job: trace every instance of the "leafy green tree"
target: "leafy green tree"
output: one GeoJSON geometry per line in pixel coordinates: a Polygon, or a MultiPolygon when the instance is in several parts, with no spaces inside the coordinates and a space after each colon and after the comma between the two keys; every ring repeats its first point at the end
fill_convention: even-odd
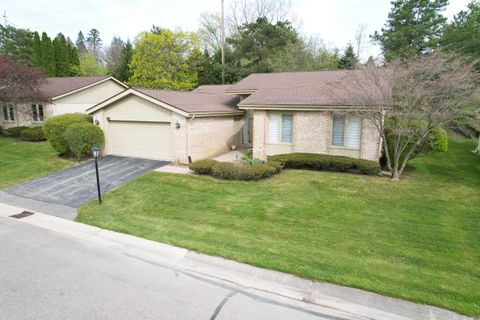
{"type": "MultiPolygon", "coordinates": [[[[448,51],[456,52],[470,61],[475,61],[480,59],[480,2],[476,1],[472,1],[468,6],[468,11],[462,11],[455,15],[453,21],[446,26],[442,42],[443,47],[448,51]]],[[[478,63],[476,67],[480,69],[480,63],[478,63]]]]}
{"type": "Polygon", "coordinates": [[[236,35],[227,39],[227,43],[232,46],[235,66],[241,78],[251,73],[258,72],[271,72],[272,69],[268,61],[271,57],[280,52],[287,46],[297,44],[300,40],[298,34],[288,21],[280,21],[275,24],[270,23],[267,18],[263,17],[252,23],[245,23],[236,35]]]}
{"type": "Polygon", "coordinates": [[[63,34],[59,33],[54,39],[52,43],[53,45],[55,57],[56,67],[56,77],[70,76],[70,56],[71,52],[69,49],[66,39],[63,34]]]}
{"type": "Polygon", "coordinates": [[[81,76],[93,76],[106,75],[107,73],[105,66],[98,62],[96,57],[92,54],[88,53],[80,57],[79,74],[81,76]]]}
{"type": "Polygon", "coordinates": [[[385,26],[380,32],[376,31],[370,38],[381,45],[384,57],[389,61],[398,58],[405,58],[413,55],[425,53],[437,47],[441,38],[446,19],[441,13],[448,4],[448,0],[394,0],[392,8],[385,26]]]}
{"type": "Polygon", "coordinates": [[[76,48],[79,56],[81,56],[87,53],[88,51],[86,44],[85,38],[82,31],[79,31],[76,42],[76,48]]]}
{"type": "Polygon", "coordinates": [[[338,61],[338,65],[339,69],[355,69],[356,66],[358,62],[358,59],[355,53],[353,46],[349,43],[344,53],[340,58],[338,61]]]}
{"type": "Polygon", "coordinates": [[[0,25],[0,53],[6,54],[12,58],[17,61],[25,61],[28,65],[33,66],[34,64],[33,35],[33,34],[29,29],[15,28],[14,26],[8,25],[6,26],[0,25]]]}
{"type": "Polygon", "coordinates": [[[133,47],[129,39],[124,45],[122,49],[121,55],[117,64],[111,73],[115,78],[123,82],[127,82],[132,74],[130,69],[130,65],[132,60],[133,52],[133,47]]]}
{"type": "Polygon", "coordinates": [[[41,39],[42,64],[41,65],[43,74],[46,76],[53,77],[56,75],[56,68],[55,53],[53,45],[51,40],[48,36],[47,33],[43,32],[41,39]]]}
{"type": "Polygon", "coordinates": [[[128,83],[134,86],[139,86],[151,88],[181,90],[189,90],[195,88],[198,84],[198,72],[200,59],[199,40],[196,34],[179,30],[173,31],[164,29],[158,34],[149,32],[141,34],[136,45],[135,51],[130,65],[132,74],[128,83]]]}
{"type": "Polygon", "coordinates": [[[69,65],[70,69],[69,72],[69,76],[74,76],[78,74],[79,72],[79,68],[80,62],[77,50],[70,38],[67,38],[67,47],[69,54],[69,65]]]}
{"type": "Polygon", "coordinates": [[[38,32],[34,32],[33,45],[34,52],[33,57],[33,65],[37,67],[41,67],[42,65],[42,47],[40,37],[38,32]]]}
{"type": "Polygon", "coordinates": [[[100,61],[100,52],[102,45],[102,40],[100,37],[100,33],[97,29],[93,28],[88,32],[87,37],[85,42],[90,53],[94,55],[96,57],[97,61],[100,61]]]}

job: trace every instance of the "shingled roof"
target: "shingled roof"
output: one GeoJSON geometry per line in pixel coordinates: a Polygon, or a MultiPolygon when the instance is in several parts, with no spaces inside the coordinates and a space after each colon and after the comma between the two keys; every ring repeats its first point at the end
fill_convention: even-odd
{"type": "Polygon", "coordinates": [[[44,94],[49,98],[54,98],[65,94],[82,88],[91,85],[95,83],[109,78],[109,76],[87,76],[83,77],[51,77],[47,78],[43,85],[41,89],[44,94]]]}
{"type": "Polygon", "coordinates": [[[240,111],[236,106],[239,101],[238,97],[225,94],[226,86],[216,86],[201,86],[193,91],[186,92],[178,91],[159,90],[138,88],[133,88],[136,90],[153,98],[189,113],[237,113],[240,111]]]}
{"type": "MultiPolygon", "coordinates": [[[[360,93],[355,91],[352,85],[352,78],[361,78],[361,71],[355,70],[337,70],[334,71],[296,72],[266,73],[252,74],[239,82],[227,88],[226,92],[232,94],[248,94],[250,95],[237,106],[275,106],[279,107],[306,106],[316,107],[335,106],[346,106],[359,104],[356,98],[360,93]]],[[[372,92],[375,97],[374,104],[379,106],[388,103],[381,94],[372,92]]]]}

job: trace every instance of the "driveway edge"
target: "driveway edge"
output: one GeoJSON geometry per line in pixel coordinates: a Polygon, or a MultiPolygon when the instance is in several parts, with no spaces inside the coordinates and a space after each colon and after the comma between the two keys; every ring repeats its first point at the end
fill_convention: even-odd
{"type": "MultiPolygon", "coordinates": [[[[447,310],[432,306],[414,303],[384,296],[363,290],[304,279],[290,274],[256,267],[234,261],[202,254],[169,245],[76,222],[36,212],[36,214],[18,220],[25,223],[111,248],[116,250],[123,254],[139,257],[146,260],[161,264],[171,265],[193,273],[200,274],[230,282],[242,287],[268,292],[289,298],[343,311],[369,319],[414,319],[445,320],[450,319],[457,320],[472,319],[447,310]]],[[[7,217],[21,212],[25,209],[0,203],[0,217],[7,217]]]]}

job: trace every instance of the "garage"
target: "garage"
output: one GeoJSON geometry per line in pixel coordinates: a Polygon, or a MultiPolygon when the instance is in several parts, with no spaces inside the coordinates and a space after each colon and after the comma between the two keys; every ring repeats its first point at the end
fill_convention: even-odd
{"type": "Polygon", "coordinates": [[[171,125],[167,122],[151,122],[129,121],[111,121],[108,125],[109,129],[106,138],[110,154],[124,156],[140,158],[147,158],[172,161],[172,148],[171,125]]]}

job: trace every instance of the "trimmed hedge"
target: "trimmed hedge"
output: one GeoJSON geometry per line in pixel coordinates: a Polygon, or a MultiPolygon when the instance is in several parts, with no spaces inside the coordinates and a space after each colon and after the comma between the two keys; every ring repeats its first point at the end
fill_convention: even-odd
{"type": "Polygon", "coordinates": [[[79,161],[81,157],[90,155],[93,147],[96,146],[101,147],[104,142],[104,134],[102,130],[97,126],[92,123],[82,122],[72,124],[67,127],[64,133],[64,138],[67,144],[70,151],[79,161]]]}
{"type": "Polygon", "coordinates": [[[71,125],[77,123],[92,123],[92,116],[81,113],[72,113],[70,114],[65,114],[56,116],[48,119],[44,124],[44,132],[47,139],[54,149],[60,154],[66,154],[70,153],[70,148],[69,150],[68,144],[64,137],[65,130],[71,125]]]}
{"type": "Polygon", "coordinates": [[[377,174],[380,170],[380,165],[378,162],[341,156],[306,153],[292,153],[288,154],[281,154],[270,156],[268,161],[280,162],[286,168],[322,170],[324,169],[328,170],[343,171],[357,171],[363,174],[377,174]]]}
{"type": "Polygon", "coordinates": [[[248,164],[228,162],[221,162],[209,159],[197,161],[189,165],[189,168],[197,174],[207,174],[218,178],[230,180],[257,180],[269,177],[280,172],[283,168],[281,163],[277,162],[259,163],[248,164]]]}
{"type": "Polygon", "coordinates": [[[202,160],[196,161],[189,165],[189,169],[193,171],[198,174],[211,174],[212,168],[214,165],[218,163],[218,161],[211,159],[206,159],[202,160]]]}
{"type": "Polygon", "coordinates": [[[28,129],[28,127],[24,126],[15,126],[17,127],[12,127],[5,129],[6,134],[9,136],[16,137],[20,137],[21,132],[26,129],[28,129]]]}
{"type": "Polygon", "coordinates": [[[45,134],[44,136],[43,128],[40,126],[36,126],[38,127],[33,127],[25,129],[20,132],[20,138],[21,140],[34,142],[41,141],[45,141],[46,139],[45,134]]]}

